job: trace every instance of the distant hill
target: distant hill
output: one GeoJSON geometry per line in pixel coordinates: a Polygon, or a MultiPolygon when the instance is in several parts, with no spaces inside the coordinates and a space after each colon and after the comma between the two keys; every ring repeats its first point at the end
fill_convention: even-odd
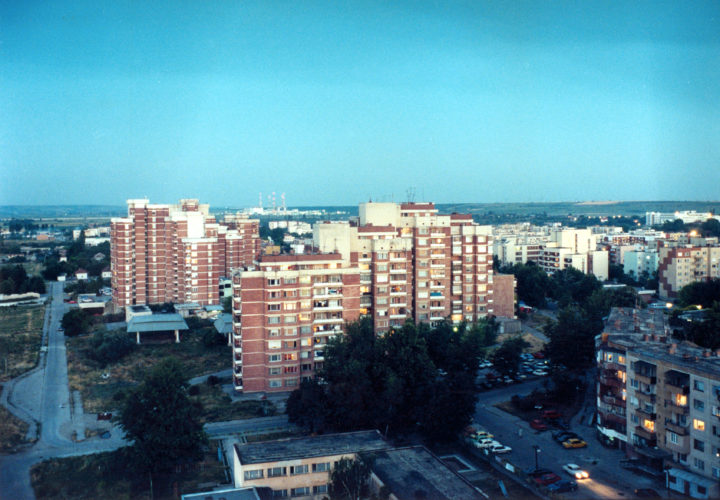
{"type": "MultiPolygon", "coordinates": [[[[590,216],[635,215],[644,215],[646,211],[672,212],[686,210],[720,213],[720,201],[584,201],[582,202],[564,202],[542,203],[538,202],[522,203],[463,203],[437,204],[440,213],[469,213],[475,215],[496,214],[494,215],[508,214],[516,216],[543,214],[547,216],[584,215],[590,216]]],[[[0,207],[0,218],[54,218],[97,217],[121,217],[127,214],[126,206],[102,205],[60,205],[36,206],[6,205],[0,207]]],[[[303,210],[324,209],[330,218],[334,212],[340,211],[352,216],[359,214],[357,205],[350,206],[313,206],[295,207],[303,210]]],[[[209,200],[212,213],[236,212],[242,208],[215,206],[209,200]]]]}

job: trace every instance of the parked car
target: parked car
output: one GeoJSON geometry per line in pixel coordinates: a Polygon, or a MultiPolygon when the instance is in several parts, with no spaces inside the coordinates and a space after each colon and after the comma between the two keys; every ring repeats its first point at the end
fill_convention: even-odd
{"type": "Polygon", "coordinates": [[[102,412],[97,414],[97,420],[111,420],[112,418],[112,413],[108,412],[102,412]]]}
{"type": "Polygon", "coordinates": [[[560,443],[570,438],[580,438],[578,435],[573,432],[569,431],[560,431],[553,433],[552,436],[555,441],[560,443]]]}
{"type": "Polygon", "coordinates": [[[534,370],[532,373],[533,375],[538,376],[547,376],[548,374],[548,372],[544,370],[534,370]]]}
{"type": "Polygon", "coordinates": [[[512,448],[510,447],[497,442],[494,444],[489,448],[489,451],[494,452],[492,453],[499,454],[508,453],[512,451],[512,448]]]}
{"type": "Polygon", "coordinates": [[[533,475],[532,477],[534,482],[539,485],[543,486],[547,486],[554,483],[562,480],[562,478],[553,472],[548,471],[541,474],[533,475]]]}
{"type": "Polygon", "coordinates": [[[568,463],[562,467],[564,471],[576,479],[585,479],[589,478],[588,472],[582,469],[578,464],[568,463]]]}
{"type": "Polygon", "coordinates": [[[642,488],[638,489],[635,489],[634,492],[636,497],[645,498],[661,498],[660,494],[656,491],[652,489],[648,488],[642,488]]]}
{"type": "Polygon", "coordinates": [[[488,432],[483,430],[479,431],[476,431],[474,435],[474,439],[478,440],[485,439],[492,439],[494,436],[488,432]]]}
{"type": "Polygon", "coordinates": [[[548,429],[547,425],[541,420],[539,419],[533,419],[530,423],[530,427],[537,430],[542,431],[544,431],[548,429]]]}
{"type": "Polygon", "coordinates": [[[485,439],[481,439],[474,442],[473,445],[474,447],[482,449],[489,448],[495,445],[500,443],[492,439],[486,438],[485,439]]]}
{"type": "Polygon", "coordinates": [[[576,438],[571,438],[564,441],[562,442],[562,446],[567,449],[576,448],[582,448],[587,446],[587,444],[584,440],[576,438]]]}
{"type": "Polygon", "coordinates": [[[540,351],[532,354],[535,359],[544,359],[545,357],[544,352],[540,351]]]}
{"type": "Polygon", "coordinates": [[[555,419],[562,418],[562,414],[558,411],[554,409],[549,409],[542,411],[542,415],[541,413],[542,418],[547,419],[555,419]]]}
{"type": "Polygon", "coordinates": [[[561,480],[547,486],[548,491],[555,493],[560,493],[565,492],[576,491],[578,487],[577,483],[573,481],[561,480]]]}

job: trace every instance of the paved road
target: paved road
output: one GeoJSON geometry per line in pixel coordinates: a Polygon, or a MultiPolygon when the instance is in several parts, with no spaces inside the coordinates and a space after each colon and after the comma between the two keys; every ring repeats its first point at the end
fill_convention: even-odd
{"type": "Polygon", "coordinates": [[[522,395],[529,394],[533,389],[542,385],[542,381],[533,381],[522,384],[518,384],[486,392],[480,395],[480,400],[476,408],[475,422],[496,436],[497,440],[511,447],[513,451],[507,456],[512,463],[524,469],[535,469],[535,453],[532,445],[539,445],[538,463],[540,467],[552,470],[565,478],[570,477],[562,471],[562,466],[567,463],[576,463],[590,472],[591,479],[580,483],[579,492],[570,496],[601,499],[612,498],[628,498],[635,488],[646,487],[662,491],[661,485],[650,478],[633,474],[619,466],[619,460],[625,457],[623,452],[604,448],[595,438],[595,432],[593,428],[578,422],[573,423],[572,430],[584,437],[588,444],[587,448],[571,450],[566,450],[552,439],[550,432],[537,432],[530,428],[527,422],[494,407],[496,403],[509,400],[514,394],[522,395]]]}
{"type": "MultiPolygon", "coordinates": [[[[30,483],[29,469],[35,464],[47,458],[83,455],[114,450],[127,445],[120,427],[113,426],[109,440],[96,437],[78,442],[72,440],[73,430],[82,428],[81,422],[83,418],[80,400],[71,401],[67,375],[67,361],[64,336],[57,331],[67,307],[63,302],[62,283],[50,283],[50,300],[43,333],[43,345],[47,345],[47,350],[42,350],[38,367],[6,384],[0,402],[15,415],[31,424],[30,433],[34,435],[34,429],[40,428],[39,440],[25,452],[0,457],[0,500],[31,500],[35,498],[30,483]]],[[[204,428],[211,437],[236,435],[289,427],[286,415],[208,424],[204,428]]]]}

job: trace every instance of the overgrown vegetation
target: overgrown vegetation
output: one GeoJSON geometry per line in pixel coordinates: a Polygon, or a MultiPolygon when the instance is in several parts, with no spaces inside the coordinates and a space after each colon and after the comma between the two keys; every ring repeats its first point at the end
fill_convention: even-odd
{"type": "MultiPolygon", "coordinates": [[[[12,453],[16,451],[20,445],[27,443],[26,437],[29,425],[12,414],[4,407],[0,405],[0,453],[12,453]]],[[[4,388],[0,386],[0,394],[4,388]]]]}
{"type": "Polygon", "coordinates": [[[210,447],[204,454],[203,461],[181,467],[179,472],[163,475],[158,474],[153,476],[153,495],[150,491],[150,476],[136,467],[127,447],[112,452],[81,456],[47,460],[33,467],[31,471],[31,481],[37,500],[53,499],[84,500],[92,498],[149,500],[151,498],[176,498],[172,492],[176,485],[178,494],[193,493],[210,489],[214,486],[227,483],[223,464],[217,461],[216,443],[212,443],[210,447]]]}
{"type": "Polygon", "coordinates": [[[61,321],[61,327],[65,330],[65,336],[72,337],[89,333],[102,320],[96,320],[93,316],[78,308],[74,308],[65,313],[61,321]]]}
{"type": "Polygon", "coordinates": [[[13,266],[4,266],[0,267],[0,294],[8,295],[13,294],[22,294],[32,292],[43,294],[47,291],[44,280],[38,276],[28,276],[26,269],[21,265],[15,265],[13,266]]]}
{"type": "Polygon", "coordinates": [[[81,236],[70,245],[66,253],[67,261],[60,262],[59,253],[54,253],[45,260],[46,269],[43,272],[43,277],[48,280],[56,280],[60,274],[64,274],[71,275],[81,268],[87,270],[89,276],[94,277],[100,276],[103,268],[109,266],[110,258],[110,246],[108,242],[102,243],[95,246],[89,246],[85,245],[85,239],[82,232],[81,236]],[[95,259],[96,254],[103,254],[103,259],[95,259]]]}
{"type": "Polygon", "coordinates": [[[691,341],[702,347],[716,349],[720,348],[720,279],[712,279],[708,281],[691,283],[682,288],[678,295],[679,304],[682,309],[694,311],[694,317],[685,320],[681,319],[682,311],[678,310],[673,311],[670,321],[674,329],[674,335],[679,339],[691,341]]]}
{"type": "Polygon", "coordinates": [[[478,358],[484,356],[485,348],[495,342],[497,328],[493,320],[484,320],[473,325],[444,322],[433,328],[426,324],[416,325],[410,322],[381,336],[376,335],[369,319],[365,318],[347,325],[347,334],[330,340],[326,349],[324,366],[317,379],[303,382],[300,388],[292,393],[287,404],[289,419],[314,431],[344,431],[373,428],[394,434],[420,431],[431,442],[451,439],[470,422],[476,402],[475,382],[478,366],[478,358]]]}
{"type": "Polygon", "coordinates": [[[184,372],[189,378],[227,369],[230,355],[226,345],[215,344],[207,348],[202,338],[213,328],[208,322],[203,322],[196,329],[182,333],[181,343],[143,344],[131,350],[123,357],[114,361],[101,361],[95,358],[101,354],[95,354],[93,345],[101,346],[111,338],[126,336],[132,341],[132,337],[122,331],[97,334],[99,335],[67,338],[68,374],[71,389],[81,391],[85,411],[90,412],[109,411],[117,407],[122,400],[125,391],[139,384],[149,369],[163,359],[172,356],[179,360],[183,367],[184,372]]]}
{"type": "Polygon", "coordinates": [[[45,306],[12,306],[0,308],[0,381],[5,381],[15,377],[31,369],[37,364],[42,338],[45,306]]]}

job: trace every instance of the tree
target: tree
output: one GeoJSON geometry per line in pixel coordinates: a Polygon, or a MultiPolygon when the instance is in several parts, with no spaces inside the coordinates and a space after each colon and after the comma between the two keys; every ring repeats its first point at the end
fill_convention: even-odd
{"type": "Polygon", "coordinates": [[[359,456],[355,459],[341,458],[331,472],[330,477],[329,493],[332,500],[357,500],[368,497],[369,491],[369,479],[371,471],[371,460],[359,456]]]}
{"type": "Polygon", "coordinates": [[[509,376],[517,372],[520,362],[520,356],[524,348],[530,345],[519,336],[515,336],[505,340],[497,350],[493,353],[493,364],[495,369],[503,376],[509,376]]]}
{"type": "Polygon", "coordinates": [[[579,307],[573,305],[565,308],[559,312],[557,321],[549,323],[545,328],[545,332],[551,340],[546,346],[546,351],[554,366],[564,367],[571,371],[581,371],[592,365],[594,358],[594,338],[602,329],[602,322],[600,322],[599,329],[597,323],[589,320],[579,307]]]}
{"type": "Polygon", "coordinates": [[[297,424],[308,429],[311,433],[324,431],[326,424],[325,419],[328,408],[328,404],[326,394],[316,378],[309,380],[303,380],[299,389],[292,392],[286,404],[286,411],[290,422],[297,424]]]}
{"type": "Polygon", "coordinates": [[[72,309],[66,313],[65,313],[61,321],[61,326],[65,331],[65,336],[76,336],[81,334],[88,333],[92,325],[92,321],[90,317],[80,309],[72,309]]]}
{"type": "Polygon", "coordinates": [[[538,266],[534,262],[530,261],[525,264],[517,264],[500,270],[503,272],[513,274],[517,281],[517,292],[519,300],[533,307],[546,307],[546,294],[549,287],[549,279],[546,273],[538,266]]]}
{"type": "Polygon", "coordinates": [[[720,279],[715,278],[708,281],[700,282],[700,281],[691,283],[683,287],[678,294],[678,298],[681,306],[686,307],[699,305],[704,308],[708,308],[712,306],[714,302],[720,301],[720,279]]]}
{"type": "Polygon", "coordinates": [[[131,451],[139,468],[150,473],[171,471],[175,465],[201,460],[203,456],[203,446],[208,442],[199,419],[200,407],[191,402],[187,393],[188,386],[182,365],[175,358],[169,358],[154,367],[139,386],[130,392],[125,399],[119,419],[127,438],[133,442],[131,451]]]}
{"type": "Polygon", "coordinates": [[[89,357],[99,362],[103,367],[110,363],[114,363],[135,350],[137,345],[124,331],[116,332],[109,332],[102,328],[92,336],[88,353],[89,357]]]}

